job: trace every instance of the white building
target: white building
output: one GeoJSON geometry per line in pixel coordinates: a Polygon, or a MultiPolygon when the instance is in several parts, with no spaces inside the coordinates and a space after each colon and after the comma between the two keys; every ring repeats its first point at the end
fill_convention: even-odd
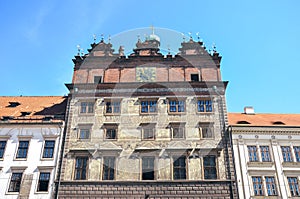
{"type": "Polygon", "coordinates": [[[239,198],[245,199],[254,198],[300,198],[300,191],[299,187],[300,179],[300,114],[254,114],[254,111],[245,110],[244,114],[236,113],[229,113],[229,130],[232,136],[233,148],[237,181],[238,185],[239,198]]]}
{"type": "Polygon", "coordinates": [[[54,190],[54,181],[56,177],[57,162],[61,145],[61,140],[64,124],[64,118],[66,103],[66,98],[62,97],[0,97],[0,175],[0,198],[28,198],[32,199],[45,198],[53,198],[54,190]]]}

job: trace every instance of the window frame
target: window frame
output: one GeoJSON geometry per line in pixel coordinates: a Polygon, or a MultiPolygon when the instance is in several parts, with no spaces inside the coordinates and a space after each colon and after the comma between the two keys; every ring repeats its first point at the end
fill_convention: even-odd
{"type": "Polygon", "coordinates": [[[199,130],[201,139],[214,139],[214,123],[200,122],[198,125],[199,130]],[[208,131],[212,132],[211,133],[211,137],[204,137],[205,132],[208,136],[208,131]]]}
{"type": "Polygon", "coordinates": [[[264,185],[262,176],[251,176],[252,181],[252,185],[254,194],[254,196],[265,196],[264,185]],[[255,181],[253,180],[255,179],[260,179],[260,182],[259,180],[255,181]],[[259,187],[260,185],[260,188],[256,189],[256,187],[259,187]]]}
{"type": "Polygon", "coordinates": [[[168,101],[168,114],[185,114],[186,112],[186,99],[180,98],[179,99],[169,98],[168,101]],[[175,108],[175,111],[170,109],[172,108],[171,107],[175,108]],[[175,102],[173,103],[172,104],[171,106],[171,101],[172,102],[175,102]],[[180,104],[181,103],[183,104],[180,104]]]}
{"type": "Polygon", "coordinates": [[[30,140],[25,139],[23,140],[19,140],[17,149],[15,157],[15,160],[27,160],[28,155],[29,151],[30,144],[30,140]],[[20,146],[20,142],[28,142],[27,147],[27,148],[22,147],[21,151],[22,150],[26,149],[26,157],[18,157],[19,155],[20,146]]]}
{"type": "Polygon", "coordinates": [[[209,179],[218,179],[217,164],[217,157],[214,155],[208,155],[203,157],[203,166],[202,164],[203,172],[203,177],[205,180],[207,179],[211,180],[209,179]],[[210,165],[210,161],[209,159],[209,164],[206,165],[205,162],[206,157],[208,159],[213,158],[214,162],[214,165],[210,165]],[[206,170],[210,171],[208,172],[208,177],[206,174],[206,170]],[[214,175],[215,175],[215,177],[211,177],[214,175]],[[215,172],[212,172],[213,171],[215,172]]]}
{"type": "Polygon", "coordinates": [[[300,146],[293,146],[293,149],[295,150],[293,150],[295,154],[295,160],[296,162],[300,162],[300,146]]]}
{"type": "Polygon", "coordinates": [[[278,196],[278,190],[275,177],[273,176],[264,176],[265,186],[267,196],[278,196]],[[272,181],[268,181],[267,179],[272,179],[272,181]],[[270,192],[270,189],[272,193],[270,194],[269,190],[270,192]],[[270,187],[271,189],[268,188],[270,187]]]}
{"type": "Polygon", "coordinates": [[[203,114],[208,113],[212,113],[214,112],[213,103],[213,99],[209,98],[197,98],[196,107],[197,113],[203,114]],[[204,103],[201,103],[202,102],[204,103]]]}
{"type": "Polygon", "coordinates": [[[247,145],[248,154],[248,158],[249,162],[259,162],[259,158],[258,147],[255,145],[247,145]],[[251,150],[254,148],[255,148],[255,151],[251,150]],[[254,155],[251,155],[252,154],[254,155]]]}
{"type": "MultiPolygon", "coordinates": [[[[39,176],[37,184],[36,193],[47,193],[49,192],[49,188],[51,177],[51,172],[49,171],[40,171],[39,174],[39,176]],[[48,182],[47,186],[47,190],[45,191],[40,191],[41,178],[41,174],[49,174],[48,182]]],[[[47,180],[44,180],[41,182],[45,182],[47,180]]]]}
{"type": "Polygon", "coordinates": [[[102,139],[107,140],[117,140],[118,138],[118,124],[104,124],[103,126],[104,134],[103,132],[104,138],[102,139]],[[115,130],[115,137],[110,137],[106,136],[108,135],[108,130],[115,130]]]}
{"type": "Polygon", "coordinates": [[[91,139],[91,128],[87,127],[79,127],[78,132],[78,139],[81,140],[87,140],[91,139]],[[81,137],[82,135],[86,135],[82,137],[81,137]]]}
{"type": "Polygon", "coordinates": [[[156,99],[140,99],[140,114],[145,115],[153,114],[157,114],[158,110],[157,111],[158,107],[158,99],[154,98],[156,99]],[[145,109],[148,111],[143,111],[145,109]],[[153,112],[153,108],[154,106],[154,110],[153,112]],[[145,103],[147,104],[144,104],[145,103]]]}
{"type": "Polygon", "coordinates": [[[292,197],[296,196],[300,196],[300,190],[298,177],[294,176],[287,176],[287,180],[289,189],[289,193],[292,197]],[[291,182],[290,179],[296,180],[291,183],[293,184],[289,183],[291,182]],[[293,189],[292,191],[291,186],[292,184],[293,189]]]}
{"type": "Polygon", "coordinates": [[[281,150],[282,154],[281,152],[283,162],[293,162],[293,160],[292,151],[290,146],[281,146],[281,150]],[[285,150],[288,149],[287,151],[285,150]]]}
{"type": "Polygon", "coordinates": [[[102,177],[101,177],[103,181],[112,180],[115,180],[116,178],[116,162],[117,158],[114,156],[103,156],[102,161],[102,177]],[[105,162],[106,160],[105,161],[106,158],[109,162],[109,164],[108,168],[105,162]],[[112,166],[111,163],[111,159],[113,162],[113,167],[110,166],[112,166]],[[110,173],[106,176],[105,173],[106,172],[110,173]],[[112,179],[111,178],[111,171],[113,174],[112,179]],[[108,177],[107,180],[105,177],[108,177]]]}
{"type": "Polygon", "coordinates": [[[95,110],[95,101],[81,101],[80,103],[79,114],[82,115],[94,114],[95,110]],[[85,106],[82,105],[85,103],[85,106]]]}
{"type": "Polygon", "coordinates": [[[271,152],[270,151],[270,147],[267,145],[261,145],[259,146],[260,152],[260,157],[262,162],[272,162],[271,152]],[[266,149],[267,147],[267,150],[262,150],[265,149],[266,149]],[[268,157],[268,159],[265,158],[268,157]]]}
{"type": "Polygon", "coordinates": [[[111,99],[113,100],[105,100],[104,114],[107,115],[119,115],[121,114],[121,110],[122,106],[121,103],[121,99],[119,100],[111,99]],[[107,111],[110,109],[111,109],[111,111],[107,111]],[[115,108],[118,107],[118,109],[115,108]]]}
{"type": "MultiPolygon", "coordinates": [[[[142,157],[141,158],[141,179],[142,181],[149,180],[155,180],[156,178],[155,168],[156,164],[156,160],[155,156],[144,156],[142,157]],[[150,163],[150,167],[148,164],[145,166],[149,166],[146,168],[144,168],[144,162],[145,164],[147,159],[148,160],[153,161],[153,167],[150,163]],[[152,173],[149,175],[153,175],[153,179],[146,178],[147,173],[152,173]],[[148,171],[148,170],[151,172],[145,172],[143,171],[148,171]]],[[[149,163],[149,161],[146,162],[149,163]]]]}
{"type": "Polygon", "coordinates": [[[53,159],[54,157],[56,144],[56,140],[51,139],[48,139],[44,140],[44,143],[42,155],[42,159],[53,159]],[[46,148],[48,150],[52,150],[51,153],[52,151],[52,156],[50,157],[45,157],[46,148]],[[54,148],[46,146],[48,144],[45,142],[54,142],[53,147],[54,148]]]}
{"type": "Polygon", "coordinates": [[[11,173],[9,182],[8,186],[7,193],[12,194],[21,192],[20,191],[23,177],[23,173],[25,172],[21,171],[12,171],[12,173],[11,173]],[[14,180],[14,182],[13,181],[13,175],[15,174],[20,174],[21,176],[19,180],[17,181],[18,180],[14,180]],[[13,185],[13,190],[11,190],[11,185],[12,187],[13,185]],[[18,187],[18,190],[15,190],[16,187],[18,187]],[[16,184],[14,184],[12,185],[12,183],[14,183],[16,184]]]}
{"type": "Polygon", "coordinates": [[[155,124],[149,123],[151,124],[145,123],[144,123],[140,125],[141,133],[141,139],[144,140],[155,140],[156,138],[156,129],[155,124]],[[152,136],[145,136],[145,134],[146,134],[149,133],[149,135],[152,134],[152,136]]]}
{"type": "Polygon", "coordinates": [[[172,156],[173,163],[172,166],[172,179],[175,180],[187,180],[188,176],[188,166],[187,162],[188,164],[187,156],[182,155],[180,156],[172,156]],[[178,162],[179,165],[175,165],[176,161],[180,161],[178,160],[184,160],[184,166],[180,165],[180,162],[179,164],[178,162]],[[177,178],[175,173],[178,173],[179,171],[179,175],[177,178]],[[185,172],[183,173],[183,177],[180,176],[182,176],[181,172],[185,172]]]}
{"type": "Polygon", "coordinates": [[[89,168],[89,157],[87,156],[76,156],[75,159],[74,175],[74,180],[88,180],[89,168]],[[77,167],[77,160],[79,160],[79,159],[83,160],[87,160],[86,161],[85,169],[83,168],[85,164],[81,163],[82,164],[84,165],[79,165],[81,166],[78,168],[77,167]],[[77,172],[78,170],[80,174],[80,178],[77,178],[77,172]],[[81,177],[83,176],[83,171],[85,170],[85,171],[84,175],[85,173],[85,178],[81,177]]]}
{"type": "Polygon", "coordinates": [[[169,124],[170,132],[170,138],[173,140],[184,139],[186,138],[186,134],[185,123],[171,123],[169,124]],[[174,132],[177,132],[173,130],[176,129],[178,129],[179,134],[181,130],[182,132],[182,137],[176,137],[174,136],[174,132]]]}
{"type": "Polygon", "coordinates": [[[1,144],[0,145],[0,160],[3,160],[5,155],[6,148],[7,144],[7,140],[0,140],[0,143],[5,142],[5,144],[3,148],[1,144]],[[2,153],[2,157],[1,155],[2,153]]]}

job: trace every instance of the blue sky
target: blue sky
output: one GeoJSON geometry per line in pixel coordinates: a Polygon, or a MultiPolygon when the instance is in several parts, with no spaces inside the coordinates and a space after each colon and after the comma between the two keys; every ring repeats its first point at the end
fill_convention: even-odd
{"type": "MultiPolygon", "coordinates": [[[[1,19],[0,44],[1,62],[0,95],[64,95],[68,92],[63,83],[71,83],[73,69],[72,57],[78,52],[76,47],[79,43],[83,49],[88,49],[93,40],[93,33],[100,38],[100,34],[104,34],[105,39],[109,35],[116,35],[121,32],[137,28],[148,27],[152,24],[156,27],[166,28],[187,34],[199,32],[201,37],[209,48],[215,42],[218,50],[223,57],[221,65],[223,79],[229,81],[227,92],[227,98],[228,112],[242,112],[244,106],[254,106],[256,112],[273,113],[300,113],[300,108],[298,104],[300,96],[300,80],[299,76],[300,68],[299,60],[300,34],[300,1],[296,0],[281,1],[277,0],[256,0],[248,1],[232,0],[224,1],[220,0],[210,1],[197,0],[191,1],[171,1],[155,0],[149,1],[127,0],[104,0],[66,0],[62,1],[54,0],[31,0],[25,1],[3,0],[0,3],[1,10],[0,15],[1,19]]],[[[118,46],[114,46],[117,51],[118,46]]]]}

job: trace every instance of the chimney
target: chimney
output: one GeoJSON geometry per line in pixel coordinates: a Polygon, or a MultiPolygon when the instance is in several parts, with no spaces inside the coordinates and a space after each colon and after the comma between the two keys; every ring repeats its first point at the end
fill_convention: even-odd
{"type": "Polygon", "coordinates": [[[252,106],[248,106],[244,107],[244,114],[250,115],[254,115],[255,114],[254,109],[252,106]]]}

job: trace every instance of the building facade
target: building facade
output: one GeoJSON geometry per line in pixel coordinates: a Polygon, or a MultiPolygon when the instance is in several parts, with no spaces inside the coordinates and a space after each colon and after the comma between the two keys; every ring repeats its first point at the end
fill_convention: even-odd
{"type": "Polygon", "coordinates": [[[0,97],[0,188],[0,198],[18,199],[24,199],[28,198],[32,199],[49,198],[54,198],[54,180],[56,176],[58,155],[61,147],[61,138],[64,126],[64,118],[66,103],[66,97],[0,97]]]}
{"type": "Polygon", "coordinates": [[[299,186],[300,174],[300,114],[256,114],[252,111],[247,111],[243,114],[237,113],[229,113],[229,130],[232,136],[233,148],[239,197],[244,199],[265,198],[300,198],[299,186]]]}
{"type": "Polygon", "coordinates": [[[231,152],[224,129],[227,123],[227,114],[224,94],[228,82],[221,80],[220,65],[221,58],[215,50],[211,55],[206,50],[202,42],[192,40],[182,43],[177,55],[161,55],[160,50],[160,38],[152,33],[145,41],[138,40],[132,54],[125,56],[122,46],[115,54],[111,43],[106,43],[103,39],[98,43],[92,44],[88,54],[75,56],[73,82],[66,85],[70,91],[67,109],[67,129],[61,175],[59,182],[58,198],[80,198],[89,196],[91,198],[225,198],[235,198],[235,188],[234,173],[231,152]]]}

